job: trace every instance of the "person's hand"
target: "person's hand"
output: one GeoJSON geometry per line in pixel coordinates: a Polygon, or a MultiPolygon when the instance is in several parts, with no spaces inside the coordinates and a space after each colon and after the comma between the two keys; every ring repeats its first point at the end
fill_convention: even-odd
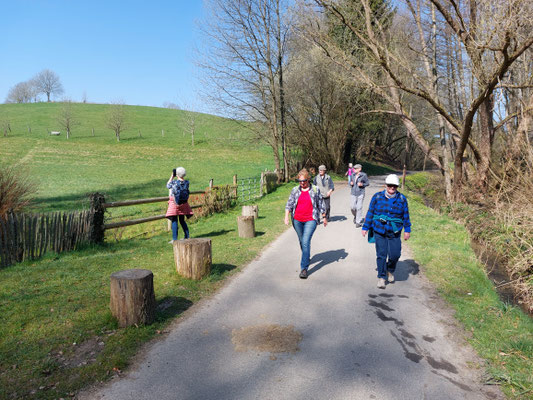
{"type": "Polygon", "coordinates": [[[324,227],[326,227],[328,223],[327,218],[325,217],[323,217],[323,221],[324,227]]]}
{"type": "Polygon", "coordinates": [[[404,239],[405,241],[409,240],[410,236],[410,233],[408,232],[404,232],[404,239]]]}
{"type": "Polygon", "coordinates": [[[354,182],[352,181],[350,181],[351,186],[355,185],[354,184],[354,182]]]}
{"type": "Polygon", "coordinates": [[[367,233],[367,230],[362,230],[361,233],[362,231],[362,236],[365,237],[367,233]]]}
{"type": "Polygon", "coordinates": [[[331,196],[332,190],[330,190],[328,191],[326,196],[329,197],[331,196]]]}
{"type": "Polygon", "coordinates": [[[362,182],[358,182],[358,186],[361,187],[363,186],[363,183],[362,182]]]}
{"type": "Polygon", "coordinates": [[[285,225],[286,225],[288,226],[290,221],[289,220],[289,216],[287,215],[285,215],[284,221],[285,225]]]}

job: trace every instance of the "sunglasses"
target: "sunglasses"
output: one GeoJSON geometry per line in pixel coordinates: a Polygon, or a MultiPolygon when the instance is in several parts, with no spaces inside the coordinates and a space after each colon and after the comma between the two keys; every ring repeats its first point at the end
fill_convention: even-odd
{"type": "Polygon", "coordinates": [[[397,185],[393,185],[387,184],[386,186],[389,188],[397,188],[398,186],[397,185]]]}
{"type": "Polygon", "coordinates": [[[304,180],[298,179],[296,180],[301,183],[303,182],[307,182],[309,180],[307,179],[302,179],[304,180]]]}

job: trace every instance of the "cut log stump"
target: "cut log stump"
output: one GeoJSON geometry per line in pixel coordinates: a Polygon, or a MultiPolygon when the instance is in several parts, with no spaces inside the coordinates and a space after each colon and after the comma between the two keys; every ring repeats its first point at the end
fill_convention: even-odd
{"type": "Polygon", "coordinates": [[[140,269],[131,269],[116,272],[111,275],[110,296],[110,308],[113,316],[117,318],[120,327],[125,327],[133,325],[143,325],[152,323],[155,317],[156,305],[153,281],[153,274],[150,270],[140,269]]]}
{"type": "Polygon", "coordinates": [[[238,216],[237,219],[239,237],[248,238],[256,237],[255,236],[255,218],[252,216],[238,216]]]}
{"type": "Polygon", "coordinates": [[[174,255],[177,272],[183,277],[196,280],[202,279],[210,273],[212,261],[212,256],[211,239],[197,238],[189,239],[177,240],[173,242],[174,255]]]}
{"type": "Polygon", "coordinates": [[[258,217],[258,206],[256,205],[246,205],[242,207],[242,216],[252,216],[257,219],[258,217]]]}

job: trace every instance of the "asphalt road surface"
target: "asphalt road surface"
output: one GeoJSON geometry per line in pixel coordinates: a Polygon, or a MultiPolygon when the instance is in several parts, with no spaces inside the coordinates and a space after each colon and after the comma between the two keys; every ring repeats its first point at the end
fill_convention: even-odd
{"type": "MultiPolygon", "coordinates": [[[[430,399],[503,399],[497,387],[482,385],[482,364],[465,341],[466,334],[454,322],[453,315],[426,280],[405,245],[396,272],[396,281],[383,289],[376,288],[375,248],[362,238],[360,229],[355,228],[349,206],[348,185],[338,184],[332,198],[331,220],[327,227],[319,226],[315,232],[311,247],[312,260],[307,281],[298,278],[300,253],[296,234],[291,227],[212,298],[201,302],[187,311],[185,316],[170,327],[165,337],[149,345],[129,371],[102,387],[80,394],[79,399],[139,400],[186,399],[430,399]]],[[[382,181],[373,179],[365,198],[365,213],[372,194],[383,188],[382,181]]],[[[417,234],[414,224],[412,236],[417,234]]],[[[280,209],[280,220],[285,213],[280,209]]]]}

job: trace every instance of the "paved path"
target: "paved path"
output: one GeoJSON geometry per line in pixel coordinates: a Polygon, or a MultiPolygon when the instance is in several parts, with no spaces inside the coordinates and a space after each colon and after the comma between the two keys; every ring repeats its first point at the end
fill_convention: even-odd
{"type": "MultiPolygon", "coordinates": [[[[349,208],[348,186],[339,185],[332,198],[332,220],[326,228],[318,226],[312,241],[312,259],[309,280],[298,279],[300,253],[295,232],[290,228],[267,248],[265,252],[212,298],[194,307],[187,317],[175,324],[166,338],[153,344],[135,367],[123,377],[112,381],[104,387],[81,395],[81,399],[138,400],[187,399],[472,399],[502,398],[497,389],[479,384],[481,369],[469,367],[480,362],[462,339],[463,333],[454,325],[451,313],[437,296],[405,249],[396,274],[396,282],[381,290],[376,287],[375,251],[355,228],[349,208]],[[262,351],[261,343],[275,346],[274,350],[292,350],[297,342],[298,351],[276,353],[262,351]],[[276,339],[276,332],[285,336],[276,339]]],[[[375,181],[367,190],[365,210],[373,193],[381,188],[375,181]]]]}

